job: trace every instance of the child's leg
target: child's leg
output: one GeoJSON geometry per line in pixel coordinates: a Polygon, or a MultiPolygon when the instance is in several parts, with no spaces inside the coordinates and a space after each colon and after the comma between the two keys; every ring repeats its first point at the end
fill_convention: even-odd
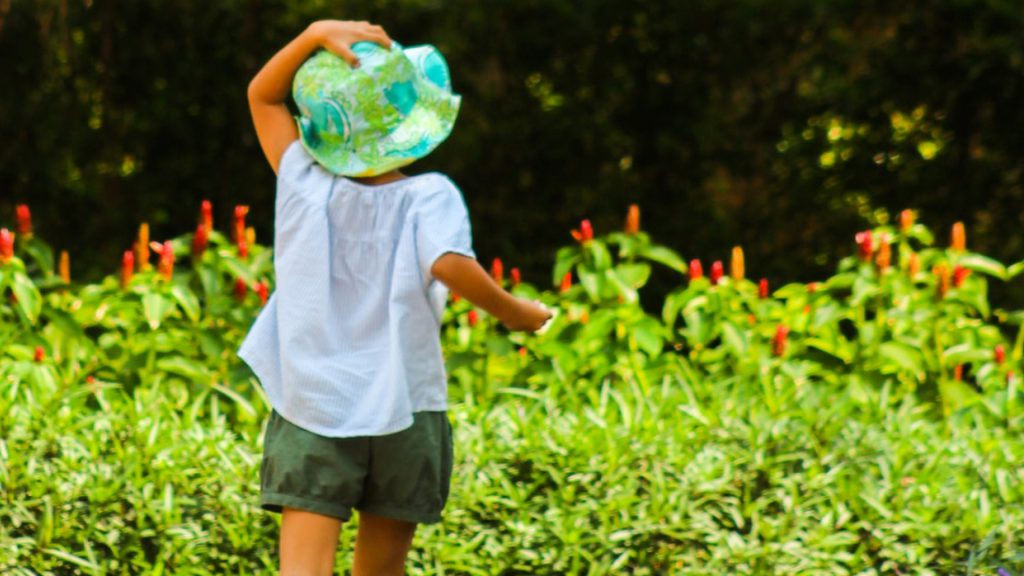
{"type": "Polygon", "coordinates": [[[374,515],[360,510],[358,532],[355,547],[352,576],[403,576],[405,563],[418,524],[374,515]]]}
{"type": "Polygon", "coordinates": [[[279,548],[280,558],[280,575],[285,576],[331,576],[334,570],[335,556],[342,522],[336,518],[285,506],[282,511],[279,548]]]}

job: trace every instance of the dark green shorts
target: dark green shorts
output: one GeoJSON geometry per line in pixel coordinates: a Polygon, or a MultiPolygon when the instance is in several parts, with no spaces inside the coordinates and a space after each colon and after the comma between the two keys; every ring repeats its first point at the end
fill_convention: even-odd
{"type": "Polygon", "coordinates": [[[261,488],[260,504],[262,509],[280,513],[284,506],[303,509],[345,520],[351,519],[352,508],[373,514],[418,523],[438,523],[448,498],[453,464],[452,430],[446,411],[414,413],[414,424],[407,429],[387,435],[340,438],[324,437],[299,427],[272,410],[264,437],[264,450],[260,472],[261,488]]]}

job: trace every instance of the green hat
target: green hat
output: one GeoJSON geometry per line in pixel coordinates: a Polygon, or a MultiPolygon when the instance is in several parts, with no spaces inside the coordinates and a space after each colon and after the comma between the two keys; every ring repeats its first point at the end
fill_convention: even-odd
{"type": "Polygon", "coordinates": [[[434,46],[424,45],[404,49],[395,41],[390,50],[373,42],[360,41],[350,47],[359,59],[359,68],[353,68],[342,58],[326,50],[319,50],[297,70],[293,83],[293,96],[301,114],[296,119],[302,144],[312,157],[331,172],[348,176],[373,176],[404,166],[428,154],[449,136],[460,106],[461,96],[453,93],[446,61],[434,46]]]}

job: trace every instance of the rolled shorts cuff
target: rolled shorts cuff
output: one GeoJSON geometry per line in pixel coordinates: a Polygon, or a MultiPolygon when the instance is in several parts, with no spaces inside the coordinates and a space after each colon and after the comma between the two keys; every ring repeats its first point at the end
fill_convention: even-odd
{"type": "Polygon", "coordinates": [[[323,502],[290,494],[283,494],[271,492],[262,492],[260,498],[260,505],[262,509],[273,512],[282,513],[284,506],[305,510],[337,518],[344,522],[349,520],[352,515],[352,508],[348,506],[340,506],[333,503],[323,502]]]}
{"type": "Polygon", "coordinates": [[[355,507],[361,512],[366,512],[372,514],[405,521],[413,523],[434,524],[440,522],[442,518],[440,510],[417,509],[387,504],[366,504],[355,507]]]}

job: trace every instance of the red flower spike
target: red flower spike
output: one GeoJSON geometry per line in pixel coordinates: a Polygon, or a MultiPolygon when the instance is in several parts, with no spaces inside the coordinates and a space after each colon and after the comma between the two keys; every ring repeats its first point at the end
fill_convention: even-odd
{"type": "Polygon", "coordinates": [[[970,269],[965,268],[960,265],[956,265],[954,269],[953,276],[953,286],[957,288],[961,287],[965,279],[970,275],[971,271],[970,269]]]}
{"type": "Polygon", "coordinates": [[[36,346],[34,352],[33,360],[37,363],[41,363],[45,357],[45,352],[43,346],[36,346]]]}
{"type": "Polygon", "coordinates": [[[478,322],[478,312],[474,309],[468,310],[467,316],[469,324],[472,327],[476,326],[478,322]]]}
{"type": "Polygon", "coordinates": [[[571,288],[572,284],[572,279],[571,272],[566,272],[561,282],[560,289],[560,293],[565,293],[571,288]]]}
{"type": "Polygon", "coordinates": [[[248,258],[249,254],[249,244],[244,239],[238,243],[237,247],[238,249],[239,257],[244,260],[248,258]]]}
{"type": "Polygon", "coordinates": [[[962,381],[963,371],[963,364],[956,364],[954,371],[954,379],[957,381],[962,381]]]}
{"type": "Polygon", "coordinates": [[[872,241],[872,233],[870,229],[865,231],[856,233],[855,238],[859,248],[859,256],[862,261],[870,261],[873,252],[872,241]]]}
{"type": "Polygon", "coordinates": [[[994,349],[994,358],[997,363],[1002,364],[1005,360],[1005,348],[1003,344],[997,344],[994,349]]]}
{"type": "Polygon", "coordinates": [[[691,282],[698,279],[703,277],[703,272],[701,262],[697,259],[692,259],[689,265],[689,279],[691,282]]]}
{"type": "Polygon", "coordinates": [[[765,299],[769,297],[769,284],[767,278],[761,278],[759,281],[759,299],[765,299]]]}
{"type": "Polygon", "coordinates": [[[13,258],[13,251],[15,234],[11,233],[7,228],[0,228],[0,264],[5,264],[13,258]]]}
{"type": "Polygon", "coordinates": [[[494,280],[500,285],[502,284],[504,276],[503,262],[499,258],[494,258],[491,268],[491,275],[494,280]]]}
{"type": "Polygon", "coordinates": [[[777,357],[782,356],[785,351],[789,329],[786,325],[780,324],[777,328],[772,342],[773,346],[773,355],[777,357]]]}
{"type": "Polygon", "coordinates": [[[518,353],[520,357],[526,357],[527,355],[527,351],[525,347],[520,346],[518,350],[518,353]]]}
{"type": "Polygon", "coordinates": [[[512,286],[514,287],[519,285],[521,281],[521,276],[520,271],[517,267],[513,267],[510,272],[511,282],[512,286]]]}
{"type": "Polygon", "coordinates": [[[199,261],[208,246],[209,236],[209,232],[205,225],[201,222],[197,227],[192,242],[192,255],[193,261],[199,261]]]}
{"type": "Polygon", "coordinates": [[[724,274],[724,267],[722,261],[714,261],[711,268],[710,276],[710,280],[713,285],[717,285],[719,281],[724,274]]]}
{"type": "Polygon", "coordinates": [[[632,235],[638,233],[640,229],[640,211],[638,205],[634,204],[631,204],[628,209],[627,216],[624,228],[625,233],[632,235]]]}
{"type": "Polygon", "coordinates": [[[261,305],[265,305],[267,301],[269,296],[268,287],[265,281],[262,280],[253,285],[253,290],[257,295],[260,301],[261,305]]]}
{"type": "Polygon", "coordinates": [[[593,231],[591,223],[587,218],[581,221],[580,229],[571,231],[572,236],[581,244],[586,244],[593,240],[593,231]]]}
{"type": "Polygon", "coordinates": [[[17,232],[26,239],[32,236],[33,229],[30,208],[24,204],[16,205],[17,232]]]}
{"type": "Polygon", "coordinates": [[[200,221],[199,226],[205,230],[207,238],[213,230],[213,225],[212,206],[209,200],[203,200],[201,204],[200,217],[200,221]]]}
{"type": "Polygon", "coordinates": [[[150,247],[154,252],[160,255],[158,266],[159,273],[167,280],[171,280],[173,275],[174,259],[174,253],[170,241],[166,241],[162,244],[155,242],[151,242],[150,247]]]}
{"type": "Polygon", "coordinates": [[[121,285],[122,289],[126,289],[130,282],[134,273],[134,268],[135,256],[133,251],[128,250],[124,252],[122,260],[121,277],[121,285]]]}
{"type": "Polygon", "coordinates": [[[239,301],[244,301],[247,295],[248,291],[248,287],[244,280],[240,278],[236,278],[234,285],[234,290],[233,290],[235,298],[239,301]]]}

